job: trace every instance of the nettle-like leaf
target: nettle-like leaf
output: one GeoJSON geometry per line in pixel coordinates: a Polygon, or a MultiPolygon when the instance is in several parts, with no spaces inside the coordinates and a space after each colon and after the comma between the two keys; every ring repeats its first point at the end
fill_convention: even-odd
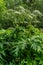
{"type": "Polygon", "coordinates": [[[43,40],[42,41],[43,37],[43,36],[37,36],[39,35],[32,37],[32,44],[31,48],[32,46],[34,50],[40,53],[41,51],[42,53],[42,49],[41,44],[43,47],[43,42],[42,44],[43,40]],[[41,39],[41,37],[42,37],[42,38],[41,39]]]}

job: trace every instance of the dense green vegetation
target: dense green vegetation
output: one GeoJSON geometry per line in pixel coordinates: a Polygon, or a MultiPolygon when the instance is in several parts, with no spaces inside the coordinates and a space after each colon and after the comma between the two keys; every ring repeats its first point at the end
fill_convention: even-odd
{"type": "Polygon", "coordinates": [[[0,65],[43,65],[43,0],[0,0],[0,65]]]}

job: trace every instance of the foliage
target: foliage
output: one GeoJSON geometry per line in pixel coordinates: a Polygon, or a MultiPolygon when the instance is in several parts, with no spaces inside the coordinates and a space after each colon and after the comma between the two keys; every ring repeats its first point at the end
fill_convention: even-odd
{"type": "MultiPolygon", "coordinates": [[[[5,11],[3,12],[3,15],[1,15],[2,17],[1,17],[2,19],[1,20],[2,22],[0,22],[1,24],[0,24],[0,27],[7,28],[7,27],[10,27],[13,26],[14,27],[15,22],[18,23],[20,21],[20,24],[21,22],[24,22],[24,23],[31,22],[32,25],[34,25],[35,27],[40,27],[40,28],[43,28],[43,13],[40,11],[41,9],[39,10],[38,8],[40,7],[38,7],[39,5],[38,5],[38,2],[41,4],[42,1],[41,2],[38,0],[38,1],[35,0],[35,1],[33,0],[32,1],[28,1],[30,4],[33,4],[33,6],[30,6],[28,5],[28,3],[26,4],[27,1],[24,2],[24,1],[20,0],[17,1],[16,0],[10,0],[8,1],[8,0],[5,0],[5,3],[7,3],[8,4],[9,3],[9,7],[7,6],[7,10],[4,9],[5,11]],[[17,5],[17,3],[22,3],[17,5]],[[36,3],[36,5],[34,5],[34,3],[36,3]],[[29,10],[27,8],[29,7],[29,10]],[[34,8],[36,8],[35,10],[34,8]],[[14,5],[15,2],[15,5],[14,5]],[[10,3],[12,3],[10,4],[10,3]],[[27,6],[29,6],[27,7],[27,6]],[[30,9],[30,8],[32,8],[30,9]],[[30,10],[32,10],[30,11],[30,10]],[[31,11],[33,11],[31,12],[31,11]],[[5,21],[3,22],[3,21],[5,21]],[[7,26],[6,25],[7,24],[7,26]],[[14,1],[14,2],[13,2],[14,1]],[[12,4],[13,3],[13,4],[12,4]],[[25,5],[26,4],[26,5],[25,5]],[[17,6],[16,5],[17,5],[17,6]],[[36,7],[37,7],[37,8],[36,7]],[[33,9],[33,10],[32,9],[33,9]],[[19,18],[18,18],[19,17],[19,18]],[[19,20],[18,19],[19,19],[19,20]],[[4,24],[4,25],[3,24],[4,24]]],[[[43,7],[40,5],[41,6],[40,8],[43,7]]],[[[4,7],[4,5],[3,6],[4,7]]],[[[4,3],[4,2],[3,2],[4,3]]],[[[43,9],[42,9],[43,10],[43,9]]]]}
{"type": "Polygon", "coordinates": [[[2,15],[5,10],[6,9],[4,0],[0,0],[0,20],[2,16],[2,15]]]}
{"type": "Polygon", "coordinates": [[[0,0],[0,65],[43,65],[43,1],[41,0],[0,0]],[[41,31],[42,29],[42,33],[41,31]]]}
{"type": "MultiPolygon", "coordinates": [[[[18,65],[16,64],[20,65],[18,64],[22,65],[26,64],[27,65],[30,63],[31,64],[37,64],[35,65],[39,64],[37,65],[43,64],[42,61],[43,63],[43,35],[39,35],[41,34],[34,36],[33,36],[30,38],[28,38],[20,37],[20,35],[13,33],[15,32],[14,29],[10,29],[8,30],[0,30],[1,31],[0,34],[0,56],[1,54],[0,58],[0,62],[4,64],[6,64],[4,63],[11,65],[9,64],[13,65],[11,64],[15,65],[13,64],[18,65]],[[15,37],[17,36],[15,35],[18,35],[19,39],[15,37]]],[[[23,33],[22,35],[24,36],[23,33]]],[[[26,34],[25,36],[27,36],[26,34]]],[[[16,29],[16,31],[17,31],[17,30],[16,29]]]]}

